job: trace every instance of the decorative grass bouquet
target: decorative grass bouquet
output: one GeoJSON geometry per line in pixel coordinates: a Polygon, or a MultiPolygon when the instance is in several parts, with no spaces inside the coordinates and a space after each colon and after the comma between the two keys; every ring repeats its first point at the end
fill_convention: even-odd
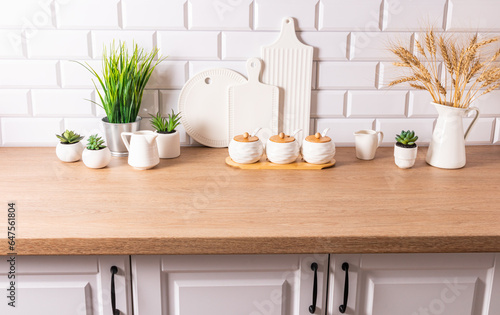
{"type": "Polygon", "coordinates": [[[105,110],[109,123],[130,123],[135,121],[139,111],[142,99],[144,89],[155,68],[165,58],[159,58],[154,62],[159,50],[156,48],[147,54],[143,48],[139,49],[137,44],[133,44],[133,48],[130,53],[124,43],[120,43],[117,48],[113,42],[110,47],[109,52],[105,47],[103,53],[103,60],[102,75],[100,75],[88,64],[79,63],[92,73],[99,82],[102,93],[98,88],[95,82],[93,81],[99,96],[101,104],[94,102],[105,110]]]}
{"type": "Polygon", "coordinates": [[[391,82],[389,86],[406,82],[415,89],[426,90],[430,93],[435,103],[461,108],[468,108],[477,98],[494,90],[500,86],[500,65],[496,63],[500,55],[500,49],[489,53],[484,51],[490,44],[499,41],[498,37],[483,39],[479,40],[477,34],[469,36],[469,38],[462,40],[455,35],[436,35],[432,29],[425,33],[421,40],[415,40],[415,54],[400,44],[392,44],[389,49],[400,60],[393,65],[406,69],[405,76],[391,82]],[[440,76],[439,69],[442,61],[445,68],[444,75],[440,76]]]}

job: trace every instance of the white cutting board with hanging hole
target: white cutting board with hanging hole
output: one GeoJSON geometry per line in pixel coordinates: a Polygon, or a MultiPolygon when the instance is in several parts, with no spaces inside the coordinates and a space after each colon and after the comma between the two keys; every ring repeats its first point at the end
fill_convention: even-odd
{"type": "Polygon", "coordinates": [[[227,92],[230,86],[244,83],[246,80],[242,75],[234,71],[227,69],[221,68],[203,71],[192,77],[184,86],[180,93],[178,106],[181,113],[181,122],[185,129],[188,135],[201,144],[212,147],[227,147],[229,136],[228,128],[229,120],[229,113],[227,92]]]}
{"type": "Polygon", "coordinates": [[[297,37],[295,31],[295,23],[294,19],[290,17],[285,17],[282,22],[281,34],[276,42],[269,46],[265,46],[261,48],[261,53],[264,64],[264,69],[262,79],[264,83],[279,87],[282,93],[280,98],[279,107],[279,130],[284,132],[290,134],[297,129],[302,129],[302,135],[298,138],[300,139],[309,134],[311,91],[313,55],[313,47],[301,43],[297,37]]]}
{"type": "Polygon", "coordinates": [[[252,58],[247,61],[248,82],[242,84],[229,87],[228,93],[229,99],[229,134],[231,139],[235,136],[246,132],[250,133],[257,128],[262,128],[258,135],[264,140],[278,133],[279,89],[275,86],[267,85],[260,82],[260,75],[262,66],[262,62],[257,58],[252,58]]]}

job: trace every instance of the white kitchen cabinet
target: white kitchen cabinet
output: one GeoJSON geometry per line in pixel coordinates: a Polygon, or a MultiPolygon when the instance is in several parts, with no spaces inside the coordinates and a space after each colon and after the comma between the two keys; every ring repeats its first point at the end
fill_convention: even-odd
{"type": "Polygon", "coordinates": [[[315,314],[325,314],[326,283],[328,264],[328,255],[189,255],[182,256],[132,256],[132,277],[135,315],[234,315],[238,314],[253,315],[310,315],[309,308],[313,302],[314,271],[310,268],[313,263],[317,263],[317,297],[315,314]]]}
{"type": "Polygon", "coordinates": [[[0,306],[0,314],[17,315],[25,315],[29,314],[44,315],[113,315],[111,304],[111,267],[116,265],[118,272],[114,277],[115,287],[116,308],[121,311],[121,315],[132,315],[132,307],[130,277],[130,256],[17,256],[15,260],[16,276],[16,308],[9,306],[5,293],[11,283],[7,276],[10,266],[7,256],[0,256],[0,288],[2,295],[0,306]]]}
{"type": "Polygon", "coordinates": [[[500,315],[500,254],[475,253],[473,254],[389,254],[331,255],[330,264],[328,303],[328,315],[334,315],[341,314],[338,307],[343,304],[345,279],[345,271],[341,269],[344,262],[349,264],[349,280],[347,309],[344,314],[367,315],[430,315],[434,314],[447,315],[500,315]]]}

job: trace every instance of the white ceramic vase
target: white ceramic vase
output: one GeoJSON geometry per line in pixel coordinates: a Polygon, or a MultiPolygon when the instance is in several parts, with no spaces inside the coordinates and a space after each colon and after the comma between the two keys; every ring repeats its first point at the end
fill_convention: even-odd
{"type": "Polygon", "coordinates": [[[394,152],[395,164],[399,167],[405,169],[410,168],[414,165],[417,155],[418,146],[417,146],[413,148],[406,148],[398,146],[395,143],[394,148],[394,152]]]}
{"type": "Polygon", "coordinates": [[[178,131],[174,131],[173,133],[165,133],[155,132],[159,135],[156,140],[159,154],[159,158],[175,158],[180,156],[180,136],[178,131]]]}
{"type": "Polygon", "coordinates": [[[431,165],[439,168],[450,169],[456,169],[465,166],[466,162],[465,140],[476,121],[479,115],[479,111],[476,107],[462,108],[458,108],[450,106],[433,103],[439,115],[435,126],[430,144],[427,153],[426,162],[431,165]],[[463,117],[467,116],[471,111],[475,111],[476,115],[464,135],[463,126],[463,117]]]}
{"type": "Polygon", "coordinates": [[[56,147],[56,154],[59,159],[64,162],[72,162],[79,161],[82,157],[82,153],[84,149],[84,145],[80,142],[75,143],[71,144],[66,144],[58,143],[56,147]]]}
{"type": "Polygon", "coordinates": [[[86,148],[84,150],[82,156],[82,160],[83,162],[87,167],[96,169],[103,168],[107,166],[111,160],[111,153],[108,147],[98,150],[90,150],[86,148]]]}

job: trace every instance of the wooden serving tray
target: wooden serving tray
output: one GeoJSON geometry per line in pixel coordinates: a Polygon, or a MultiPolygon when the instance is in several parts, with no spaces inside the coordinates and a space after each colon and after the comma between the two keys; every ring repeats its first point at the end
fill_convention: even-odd
{"type": "Polygon", "coordinates": [[[225,161],[227,165],[237,168],[244,169],[285,169],[290,170],[294,169],[307,170],[317,170],[331,167],[335,165],[336,161],[334,158],[330,163],[322,164],[311,164],[303,161],[300,156],[295,162],[287,164],[279,164],[273,163],[268,161],[265,156],[259,161],[255,163],[251,164],[241,164],[235,162],[228,156],[225,161]]]}

